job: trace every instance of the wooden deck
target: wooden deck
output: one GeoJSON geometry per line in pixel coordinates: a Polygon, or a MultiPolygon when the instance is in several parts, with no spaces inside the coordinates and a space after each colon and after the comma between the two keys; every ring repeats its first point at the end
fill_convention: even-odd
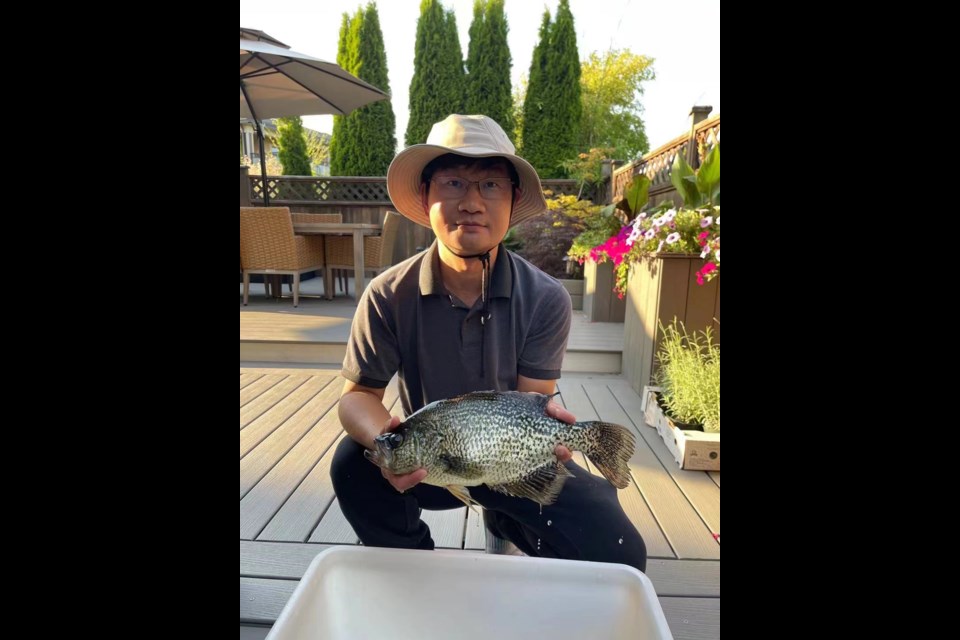
{"type": "MultiPolygon", "coordinates": [[[[332,451],[343,434],[337,418],[337,403],[342,382],[335,371],[240,367],[240,623],[273,624],[313,557],[331,544],[357,544],[358,539],[339,508],[328,474],[332,451]]],[[[654,429],[644,425],[638,396],[621,376],[565,374],[559,383],[560,398],[579,420],[601,419],[632,427],[639,435],[630,466],[634,484],[619,493],[622,505],[645,539],[649,556],[647,573],[653,583],[675,638],[706,639],[720,637],[720,545],[714,535],[720,532],[720,473],[680,470],[654,429]]],[[[463,509],[423,513],[438,548],[460,549],[465,553],[483,553],[484,527],[474,512],[463,509]]],[[[402,416],[395,379],[387,389],[385,404],[396,414],[402,416]]],[[[256,638],[263,629],[244,628],[241,632],[256,638]]],[[[581,453],[576,462],[596,473],[581,453]]]]}

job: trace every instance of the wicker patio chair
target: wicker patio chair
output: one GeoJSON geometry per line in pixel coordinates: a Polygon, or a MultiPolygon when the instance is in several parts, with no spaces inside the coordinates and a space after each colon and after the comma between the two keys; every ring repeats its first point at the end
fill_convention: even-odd
{"type": "MultiPolygon", "coordinates": [[[[393,255],[395,241],[401,220],[400,214],[392,211],[387,211],[384,220],[380,236],[364,236],[364,271],[378,274],[393,265],[393,255]]],[[[353,248],[353,239],[349,236],[329,236],[327,240],[326,249],[327,269],[354,269],[353,248]]],[[[349,293],[345,285],[345,293],[349,293]]]]}
{"type": "Polygon", "coordinates": [[[288,207],[240,207],[240,247],[244,289],[243,304],[247,306],[248,300],[250,274],[279,275],[290,274],[293,278],[293,297],[294,307],[298,307],[300,274],[324,270],[324,257],[323,244],[319,242],[309,242],[307,237],[294,235],[291,215],[288,207]]]}

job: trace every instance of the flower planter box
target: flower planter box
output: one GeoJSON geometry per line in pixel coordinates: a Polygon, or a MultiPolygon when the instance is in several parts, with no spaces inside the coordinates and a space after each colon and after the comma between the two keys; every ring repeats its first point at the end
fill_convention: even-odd
{"type": "Polygon", "coordinates": [[[644,386],[641,406],[646,424],[655,428],[681,469],[711,471],[720,471],[720,434],[691,430],[683,430],[677,427],[669,417],[665,415],[657,401],[656,393],[660,387],[644,386]]]}
{"type": "Polygon", "coordinates": [[[720,342],[720,276],[701,286],[696,283],[696,272],[704,263],[697,255],[663,254],[631,266],[626,297],[628,301],[624,322],[623,373],[635,391],[642,396],[643,387],[652,384],[656,365],[655,355],[660,341],[659,323],[669,325],[675,317],[684,324],[688,332],[698,331],[712,326],[715,344],[720,342]]]}
{"type": "Polygon", "coordinates": [[[582,304],[583,311],[590,322],[624,322],[626,304],[624,300],[620,299],[614,291],[615,278],[612,261],[608,261],[598,264],[591,259],[584,262],[584,286],[582,304]]]}

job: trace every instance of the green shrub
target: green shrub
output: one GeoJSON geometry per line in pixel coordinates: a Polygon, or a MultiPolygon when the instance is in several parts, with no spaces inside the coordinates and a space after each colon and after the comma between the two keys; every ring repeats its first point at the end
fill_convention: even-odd
{"type": "Polygon", "coordinates": [[[701,424],[705,432],[720,432],[720,346],[713,343],[711,328],[688,334],[683,324],[675,320],[665,328],[660,322],[662,337],[657,356],[660,365],[656,376],[657,382],[662,388],[661,395],[664,405],[673,418],[681,422],[701,424]]]}
{"type": "Polygon", "coordinates": [[[517,253],[548,274],[560,279],[582,277],[582,269],[579,264],[575,264],[574,273],[567,273],[567,262],[565,258],[574,238],[583,231],[585,221],[597,217],[600,207],[595,206],[588,200],[579,200],[574,195],[559,195],[552,198],[552,192],[544,191],[548,208],[544,214],[533,217],[511,229],[521,247],[517,253]]]}

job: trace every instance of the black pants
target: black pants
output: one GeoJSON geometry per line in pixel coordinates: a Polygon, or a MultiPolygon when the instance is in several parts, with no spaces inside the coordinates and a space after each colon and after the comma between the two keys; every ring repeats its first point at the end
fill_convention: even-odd
{"type": "MultiPolygon", "coordinates": [[[[469,488],[471,497],[486,508],[486,526],[496,535],[512,542],[529,556],[621,563],[645,570],[646,548],[642,538],[621,507],[616,488],[603,478],[592,474],[569,461],[566,465],[575,477],[568,478],[556,502],[543,507],[529,499],[506,496],[481,485],[469,488]]],[[[381,475],[380,469],[363,457],[363,448],[348,436],[339,444],[331,465],[331,477],[342,511],[364,545],[370,546],[432,550],[435,546],[428,527],[420,518],[420,509],[441,510],[457,508],[464,505],[444,488],[422,483],[404,494],[397,492],[381,475]]]]}

